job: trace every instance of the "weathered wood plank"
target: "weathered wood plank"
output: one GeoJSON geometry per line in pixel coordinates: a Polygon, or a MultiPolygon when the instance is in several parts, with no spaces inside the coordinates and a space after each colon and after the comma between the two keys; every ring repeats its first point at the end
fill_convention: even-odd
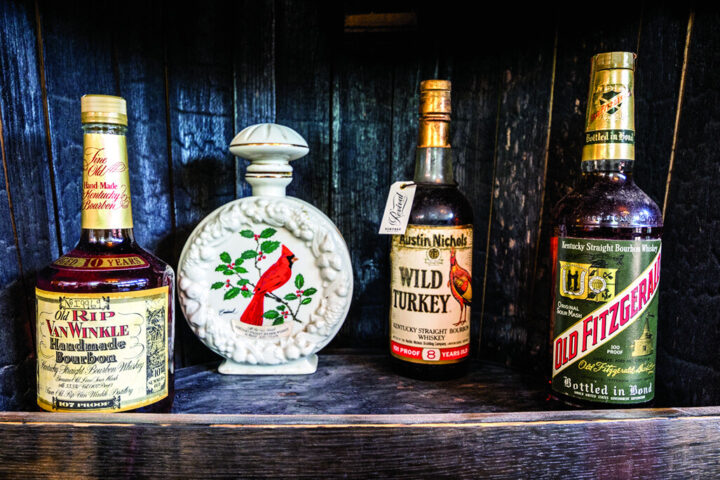
{"type": "Polygon", "coordinates": [[[132,2],[116,12],[112,29],[114,54],[120,95],[126,99],[128,110],[128,150],[130,166],[133,215],[135,236],[139,244],[167,261],[172,256],[172,196],[169,167],[164,72],[164,49],[162,33],[163,10],[160,3],[132,2]],[[144,14],[137,15],[141,7],[144,14]]]}
{"type": "Polygon", "coordinates": [[[0,416],[0,440],[32,447],[0,450],[0,473],[7,478],[35,478],[39,476],[101,478],[160,477],[168,478],[245,476],[252,477],[366,478],[371,475],[386,478],[449,476],[456,478],[555,478],[567,476],[583,479],[610,478],[712,478],[720,467],[720,450],[715,439],[720,423],[718,409],[702,412],[647,410],[629,415],[620,411],[600,419],[593,414],[568,419],[565,415],[540,413],[510,421],[502,414],[456,420],[425,415],[389,423],[387,418],[290,417],[282,419],[280,424],[268,425],[266,419],[249,416],[186,416],[154,415],[150,424],[130,414],[82,420],[75,415],[26,414],[0,416]]]}
{"type": "Polygon", "coordinates": [[[276,63],[277,122],[295,129],[306,139],[310,150],[308,156],[293,163],[294,179],[288,189],[288,193],[311,203],[327,214],[329,210],[330,200],[329,191],[330,187],[329,174],[331,167],[330,135],[331,51],[332,18],[324,4],[291,0],[284,0],[277,3],[275,55],[276,63]]]}
{"type": "MultiPolygon", "coordinates": [[[[214,209],[235,198],[235,161],[227,148],[234,135],[234,107],[233,58],[235,23],[230,4],[212,3],[201,9],[174,8],[167,12],[168,92],[170,111],[171,149],[176,226],[173,265],[177,265],[177,259],[187,238],[198,222],[214,209]]],[[[200,342],[181,319],[177,324],[177,351],[176,360],[186,365],[218,358],[200,342]]]]}
{"type": "Polygon", "coordinates": [[[716,132],[720,124],[720,111],[713,107],[720,104],[720,92],[717,87],[717,76],[720,71],[720,32],[717,27],[720,16],[717,12],[698,12],[694,19],[686,73],[680,121],[677,132],[677,142],[666,211],[663,256],[664,285],[661,294],[658,340],[658,378],[666,387],[669,401],[685,405],[707,405],[720,403],[720,358],[715,347],[720,341],[720,320],[717,314],[720,304],[720,297],[713,281],[703,280],[716,277],[720,266],[718,251],[720,240],[717,233],[720,226],[716,210],[720,197],[717,186],[720,181],[720,169],[717,162],[717,151],[720,146],[716,132]]]}
{"type": "Polygon", "coordinates": [[[348,317],[335,342],[336,345],[364,345],[370,347],[383,346],[386,341],[385,332],[388,298],[388,238],[376,234],[385,204],[384,194],[389,186],[392,124],[392,67],[394,60],[376,49],[367,36],[337,33],[332,40],[336,45],[333,50],[332,117],[331,216],[346,239],[351,255],[355,278],[353,301],[348,317]]]}
{"type": "MultiPolygon", "coordinates": [[[[276,38],[276,9],[274,0],[253,1],[247,0],[236,4],[234,11],[237,35],[233,42],[234,46],[233,66],[235,97],[235,109],[234,132],[227,140],[228,145],[236,133],[249,126],[260,123],[273,123],[276,119],[276,55],[275,50],[276,38]]],[[[251,195],[251,189],[244,178],[248,161],[241,159],[235,159],[236,173],[236,197],[240,198],[251,195]]]]}
{"type": "Polygon", "coordinates": [[[498,135],[493,186],[493,196],[483,311],[481,356],[510,365],[531,365],[543,360],[547,338],[543,333],[547,328],[538,317],[532,314],[532,295],[544,189],[544,179],[554,76],[555,32],[543,22],[518,25],[512,48],[516,55],[504,55],[502,59],[502,80],[497,130],[498,135]],[[525,32],[523,36],[518,35],[521,28],[525,32]]]}
{"type": "Polygon", "coordinates": [[[108,27],[107,18],[114,18],[117,13],[114,6],[85,1],[69,4],[41,1],[39,5],[41,20],[51,145],[51,150],[56,188],[60,233],[60,251],[67,251],[75,245],[79,237],[80,227],[82,176],[82,133],[80,119],[80,97],[87,93],[118,94],[117,78],[113,69],[112,29],[108,27]]]}
{"type": "Polygon", "coordinates": [[[227,376],[216,373],[216,365],[210,364],[181,369],[176,378],[176,395],[173,410],[179,413],[254,414],[273,415],[348,414],[359,415],[425,413],[452,413],[546,410],[557,407],[546,402],[547,395],[544,382],[540,378],[516,372],[485,362],[475,362],[468,375],[461,379],[435,383],[404,378],[393,373],[386,355],[321,354],[318,372],[311,376],[227,376]]]}
{"type": "MultiPolygon", "coordinates": [[[[621,15],[614,17],[612,22],[596,22],[589,28],[587,15],[583,12],[561,12],[558,16],[558,41],[549,150],[547,164],[539,247],[537,254],[533,303],[533,314],[537,320],[534,324],[543,329],[536,338],[549,338],[550,290],[550,239],[553,229],[553,210],[558,201],[576,185],[581,177],[580,164],[584,135],[585,113],[589,86],[590,62],[594,54],[607,51],[636,51],[640,25],[641,5],[628,5],[621,15]]],[[[549,363],[549,356],[546,361],[537,362],[534,366],[539,371],[547,370],[549,363]]]]}
{"type": "Polygon", "coordinates": [[[643,12],[636,73],[636,160],[633,174],[637,183],[656,203],[662,207],[664,199],[669,161],[674,133],[675,115],[679,90],[689,10],[687,5],[661,5],[646,4],[643,12]]]}
{"type": "Polygon", "coordinates": [[[38,65],[35,30],[35,10],[33,2],[5,2],[0,5],[0,77],[0,143],[2,149],[3,179],[0,194],[0,249],[5,259],[0,274],[0,328],[4,332],[0,337],[0,410],[22,409],[34,392],[33,362],[28,359],[33,349],[34,273],[58,254],[58,250],[51,182],[47,156],[42,94],[38,65]]]}

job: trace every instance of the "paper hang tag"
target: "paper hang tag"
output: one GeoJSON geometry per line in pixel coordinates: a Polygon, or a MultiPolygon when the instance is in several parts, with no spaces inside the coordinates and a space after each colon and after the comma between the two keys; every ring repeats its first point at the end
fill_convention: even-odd
{"type": "Polygon", "coordinates": [[[392,184],[389,193],[379,231],[380,234],[403,234],[406,230],[416,189],[416,184],[408,181],[400,181],[392,184]]]}

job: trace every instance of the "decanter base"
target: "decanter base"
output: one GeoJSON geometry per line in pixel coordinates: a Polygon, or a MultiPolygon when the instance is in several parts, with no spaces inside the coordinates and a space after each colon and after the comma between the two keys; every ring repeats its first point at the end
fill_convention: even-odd
{"type": "Polygon", "coordinates": [[[316,372],[318,363],[318,358],[316,353],[287,363],[275,365],[254,365],[235,362],[229,359],[224,360],[218,368],[218,372],[222,374],[233,375],[298,375],[311,374],[316,372]]]}

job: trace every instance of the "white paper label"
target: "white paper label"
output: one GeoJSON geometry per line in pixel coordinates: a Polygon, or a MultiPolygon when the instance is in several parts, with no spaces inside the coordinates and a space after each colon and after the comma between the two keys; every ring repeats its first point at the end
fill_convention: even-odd
{"type": "Polygon", "coordinates": [[[391,185],[382,220],[379,231],[380,234],[401,234],[405,233],[407,226],[416,189],[416,184],[408,181],[399,181],[391,185]]]}

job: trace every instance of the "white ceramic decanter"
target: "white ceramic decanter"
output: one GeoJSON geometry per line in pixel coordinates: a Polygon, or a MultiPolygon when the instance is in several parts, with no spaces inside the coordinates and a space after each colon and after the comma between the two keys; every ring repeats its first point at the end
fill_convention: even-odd
{"type": "Polygon", "coordinates": [[[230,150],[234,155],[250,160],[245,179],[252,187],[252,196],[235,200],[218,208],[201,221],[189,237],[182,252],[178,269],[179,301],[190,327],[205,345],[225,358],[218,370],[226,374],[308,374],[317,371],[317,353],[334,337],[344,322],[352,300],[353,276],[350,255],[341,234],[329,218],[315,207],[297,198],[286,196],[285,189],[292,180],[292,168],[289,162],[305,156],[309,151],[306,141],[291,128],[274,124],[258,124],[244,129],[231,141],[230,150]]]}

